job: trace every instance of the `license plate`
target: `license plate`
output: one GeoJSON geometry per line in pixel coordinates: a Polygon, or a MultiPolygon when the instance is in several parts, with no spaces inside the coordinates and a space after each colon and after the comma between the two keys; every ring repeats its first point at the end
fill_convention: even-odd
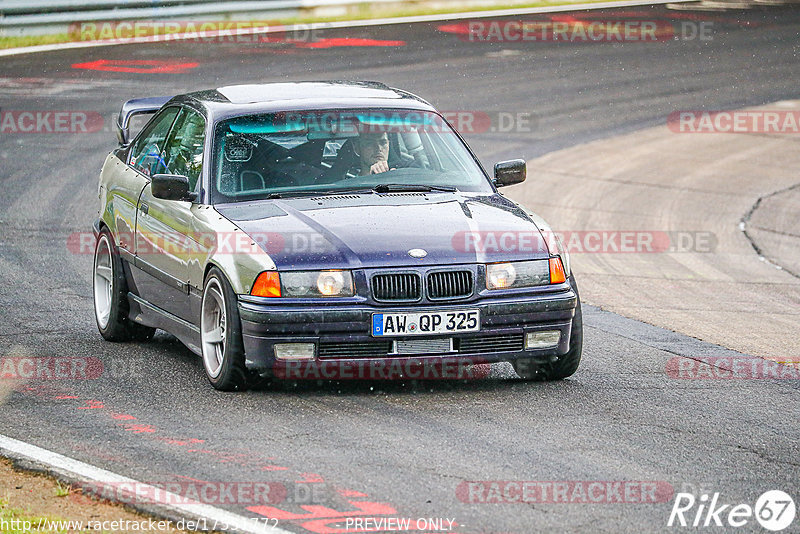
{"type": "Polygon", "coordinates": [[[440,312],[399,313],[373,313],[372,318],[372,336],[378,337],[383,336],[401,336],[442,334],[480,331],[480,319],[479,310],[471,310],[459,310],[440,312]]]}

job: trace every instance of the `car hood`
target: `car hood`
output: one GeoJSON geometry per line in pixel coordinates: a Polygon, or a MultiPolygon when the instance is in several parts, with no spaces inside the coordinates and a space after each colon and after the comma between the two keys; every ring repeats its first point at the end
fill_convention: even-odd
{"type": "Polygon", "coordinates": [[[217,211],[244,231],[270,255],[279,269],[356,268],[460,264],[534,259],[548,257],[548,250],[539,229],[523,209],[501,195],[472,195],[457,193],[395,193],[324,196],[311,198],[274,199],[216,206],[217,211]],[[408,252],[414,249],[426,251],[423,258],[414,257],[408,252]]]}

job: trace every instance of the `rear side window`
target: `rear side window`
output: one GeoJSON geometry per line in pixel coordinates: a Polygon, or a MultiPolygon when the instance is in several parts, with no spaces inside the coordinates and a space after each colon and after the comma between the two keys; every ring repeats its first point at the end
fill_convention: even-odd
{"type": "Polygon", "coordinates": [[[167,166],[163,156],[167,136],[178,113],[178,108],[173,107],[165,110],[155,117],[152,123],[140,134],[129,155],[128,163],[137,170],[148,176],[167,172],[167,166]]]}
{"type": "Polygon", "coordinates": [[[205,133],[205,120],[203,116],[191,109],[183,108],[180,113],[172,129],[163,152],[168,173],[187,176],[189,180],[190,190],[194,190],[202,170],[205,133]]]}

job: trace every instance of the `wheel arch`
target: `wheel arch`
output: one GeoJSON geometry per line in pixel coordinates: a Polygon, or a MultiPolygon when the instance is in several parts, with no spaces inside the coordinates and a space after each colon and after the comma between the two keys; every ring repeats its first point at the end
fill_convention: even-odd
{"type": "MultiPolygon", "coordinates": [[[[204,284],[210,269],[214,266],[223,273],[234,292],[238,295],[249,294],[252,287],[257,277],[261,272],[276,269],[275,263],[267,253],[254,245],[246,250],[239,251],[227,249],[223,246],[216,250],[206,259],[201,284],[204,284]]],[[[250,242],[249,236],[244,241],[250,242]]],[[[234,232],[242,232],[237,228],[234,232]]]]}
{"type": "Polygon", "coordinates": [[[227,255],[228,257],[221,257],[216,255],[208,260],[204,268],[202,284],[204,286],[211,268],[216,268],[223,274],[236,295],[249,294],[256,277],[263,271],[269,268],[250,261],[237,262],[234,257],[229,257],[236,255],[227,255]]]}

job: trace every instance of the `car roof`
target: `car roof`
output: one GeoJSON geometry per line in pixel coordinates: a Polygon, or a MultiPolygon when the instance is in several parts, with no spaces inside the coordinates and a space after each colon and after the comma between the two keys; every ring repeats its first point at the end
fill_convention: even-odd
{"type": "Polygon", "coordinates": [[[430,104],[417,96],[405,91],[392,88],[380,82],[362,81],[311,81],[307,82],[287,82],[223,86],[216,89],[194,92],[176,97],[172,101],[193,101],[203,106],[217,119],[244,114],[299,110],[364,109],[382,109],[391,108],[436,111],[430,104]]]}

